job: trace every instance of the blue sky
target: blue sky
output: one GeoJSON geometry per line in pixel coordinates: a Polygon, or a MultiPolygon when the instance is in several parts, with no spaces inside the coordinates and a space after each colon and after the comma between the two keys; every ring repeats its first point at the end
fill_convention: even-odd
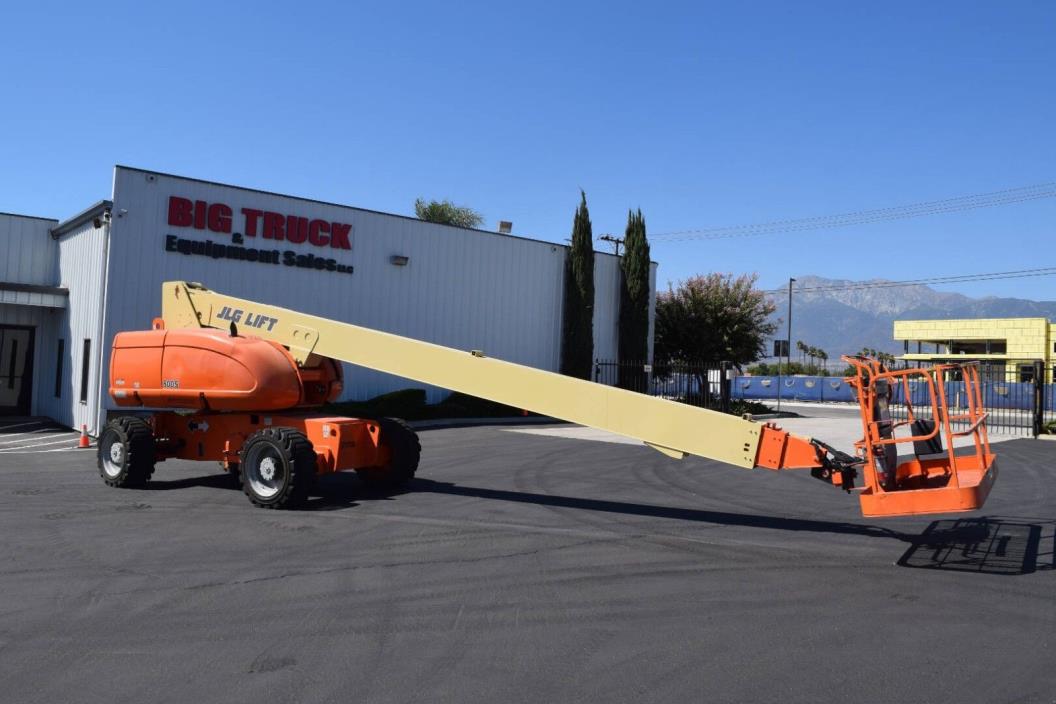
{"type": "MultiPolygon", "coordinates": [[[[745,224],[907,204],[1056,180],[1056,2],[1035,2],[477,3],[23,3],[0,10],[5,39],[0,44],[0,211],[64,217],[109,194],[112,164],[118,163],[407,214],[417,196],[453,199],[484,212],[489,226],[509,218],[518,234],[559,241],[568,237],[580,187],[586,190],[596,234],[624,231],[627,209],[642,207],[650,232],[745,224]]],[[[808,273],[845,278],[908,278],[1056,266],[1052,245],[1056,198],[1004,207],[816,232],[778,234],[746,239],[653,244],[661,283],[708,271],[757,272],[768,288],[808,273]]],[[[1056,299],[1056,277],[944,286],[964,293],[1056,299]]]]}

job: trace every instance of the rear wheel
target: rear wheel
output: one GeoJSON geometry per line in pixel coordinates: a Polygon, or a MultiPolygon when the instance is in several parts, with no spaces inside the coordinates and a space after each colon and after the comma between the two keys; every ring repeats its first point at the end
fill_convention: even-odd
{"type": "Polygon", "coordinates": [[[379,426],[381,444],[389,449],[390,458],[386,466],[356,469],[357,474],[368,486],[380,488],[396,488],[406,486],[414,476],[420,460],[421,446],[416,432],[403,420],[395,418],[382,418],[377,421],[379,426]]]}
{"type": "Polygon", "coordinates": [[[316,473],[316,454],[311,443],[303,433],[291,428],[265,428],[251,435],[243,445],[240,456],[242,487],[251,502],[260,507],[277,509],[294,507],[301,504],[306,500],[316,473]]]}
{"type": "Polygon", "coordinates": [[[143,486],[148,482],[155,469],[155,444],[153,431],[149,423],[139,417],[120,417],[109,422],[99,437],[97,453],[97,462],[100,474],[105,483],[114,487],[125,488],[143,486]]]}

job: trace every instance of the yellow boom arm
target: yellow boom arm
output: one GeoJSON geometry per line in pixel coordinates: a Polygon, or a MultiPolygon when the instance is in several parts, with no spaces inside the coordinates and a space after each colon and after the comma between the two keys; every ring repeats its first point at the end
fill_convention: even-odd
{"type": "Polygon", "coordinates": [[[242,332],[285,345],[300,363],[315,354],[588,426],[635,438],[674,458],[692,454],[747,468],[759,465],[771,468],[819,466],[812,451],[802,452],[806,441],[761,424],[741,418],[491,358],[475,351],[463,351],[217,293],[190,282],[167,282],[163,284],[162,315],[166,328],[228,328],[233,321],[242,332]],[[795,463],[783,447],[792,439],[799,441],[795,463]],[[760,443],[766,435],[766,461],[759,460],[760,443]]]}

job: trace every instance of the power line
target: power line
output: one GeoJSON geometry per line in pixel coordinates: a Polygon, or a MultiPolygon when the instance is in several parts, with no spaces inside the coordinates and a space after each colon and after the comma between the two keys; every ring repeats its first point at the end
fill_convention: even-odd
{"type": "Polygon", "coordinates": [[[745,225],[693,229],[650,234],[650,240],[664,242],[737,238],[835,228],[919,217],[1027,202],[1056,196],[1056,181],[1015,188],[884,208],[856,211],[834,215],[772,221],[745,225]]]}
{"type": "MultiPolygon", "coordinates": [[[[912,280],[890,281],[854,282],[843,284],[815,286],[806,286],[793,289],[793,292],[843,291],[854,290],[903,287],[996,280],[1049,276],[1056,275],[1056,267],[1039,268],[1001,272],[995,272],[934,277],[912,280]]],[[[782,288],[764,291],[768,294],[784,294],[788,289],[782,288]]]]}

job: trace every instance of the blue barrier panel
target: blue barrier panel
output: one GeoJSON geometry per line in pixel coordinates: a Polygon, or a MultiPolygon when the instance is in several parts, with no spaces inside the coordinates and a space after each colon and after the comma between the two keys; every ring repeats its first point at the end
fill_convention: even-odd
{"type": "Polygon", "coordinates": [[[787,400],[808,401],[821,401],[821,378],[817,377],[795,377],[787,377],[782,379],[782,397],[787,400]]]}
{"type": "Polygon", "coordinates": [[[819,380],[822,391],[820,400],[827,402],[853,402],[857,400],[853,388],[847,383],[843,377],[824,377],[819,380]]]}
{"type": "Polygon", "coordinates": [[[732,397],[738,399],[747,399],[751,400],[777,398],[777,377],[763,376],[744,377],[734,377],[733,384],[733,392],[732,397]]]}
{"type": "MultiPolygon", "coordinates": [[[[853,389],[842,377],[783,377],[769,376],[738,376],[731,380],[731,398],[738,399],[773,401],[777,398],[778,383],[781,383],[781,399],[786,400],[854,403],[856,399],[853,389]]],[[[1031,411],[1033,407],[1034,382],[981,382],[981,391],[984,408],[1031,411]]],[[[968,405],[964,382],[947,381],[942,384],[950,409],[966,409],[968,405]]],[[[909,381],[909,397],[914,408],[924,409],[931,407],[931,398],[926,381],[909,381]]],[[[1056,384],[1045,384],[1044,401],[1046,410],[1056,411],[1056,384]]],[[[892,384],[892,404],[904,405],[906,395],[903,383],[892,384]]]]}
{"type": "MultiPolygon", "coordinates": [[[[815,377],[795,376],[780,378],[781,390],[781,398],[785,400],[855,402],[854,390],[840,377],[815,377]]],[[[737,376],[731,382],[731,399],[770,400],[777,398],[779,378],[775,376],[737,376]]]]}
{"type": "Polygon", "coordinates": [[[982,384],[983,401],[984,407],[988,409],[1004,409],[1033,410],[1033,382],[986,382],[982,384]]]}

